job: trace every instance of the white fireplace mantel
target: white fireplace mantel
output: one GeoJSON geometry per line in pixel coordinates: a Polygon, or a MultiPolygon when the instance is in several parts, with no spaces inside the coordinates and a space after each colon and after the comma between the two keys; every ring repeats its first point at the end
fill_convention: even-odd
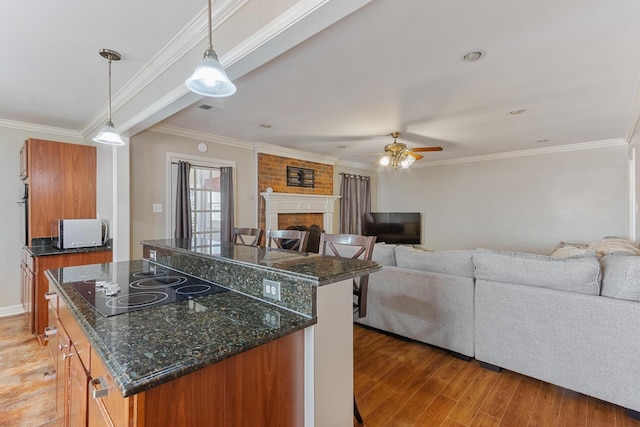
{"type": "Polygon", "coordinates": [[[290,193],[262,192],[260,193],[265,200],[265,207],[266,221],[265,226],[267,230],[278,228],[278,214],[313,213],[323,213],[323,229],[330,233],[334,233],[333,222],[335,211],[335,202],[341,196],[290,193]]]}

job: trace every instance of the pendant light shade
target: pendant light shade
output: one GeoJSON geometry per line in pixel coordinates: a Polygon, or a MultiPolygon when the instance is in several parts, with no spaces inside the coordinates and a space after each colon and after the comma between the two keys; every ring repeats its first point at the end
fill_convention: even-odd
{"type": "Polygon", "coordinates": [[[112,122],[109,120],[106,124],[93,139],[93,141],[109,145],[125,145],[125,144],[120,135],[116,131],[112,122]]]}
{"type": "Polygon", "coordinates": [[[221,64],[219,63],[217,55],[212,46],[211,0],[208,0],[208,14],[209,46],[205,51],[203,59],[196,67],[192,76],[188,78],[185,82],[186,87],[193,92],[203,96],[216,97],[224,97],[233,95],[236,91],[236,87],[230,80],[221,64]]]}
{"type": "Polygon", "coordinates": [[[121,137],[117,132],[111,119],[111,65],[112,61],[118,61],[121,59],[121,55],[115,51],[107,49],[100,49],[100,55],[108,60],[109,65],[108,96],[108,114],[107,123],[93,139],[96,142],[109,145],[125,145],[125,144],[121,137]]]}

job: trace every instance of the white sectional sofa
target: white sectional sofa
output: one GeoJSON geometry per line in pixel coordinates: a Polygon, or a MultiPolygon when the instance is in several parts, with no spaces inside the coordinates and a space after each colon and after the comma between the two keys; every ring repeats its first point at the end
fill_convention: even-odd
{"type": "Polygon", "coordinates": [[[368,316],[357,321],[365,325],[446,349],[464,356],[474,357],[487,367],[504,368],[616,404],[628,409],[631,416],[638,417],[640,410],[640,256],[588,252],[575,258],[560,258],[541,255],[489,250],[428,252],[410,247],[377,244],[373,258],[383,264],[383,269],[369,277],[368,316]]]}

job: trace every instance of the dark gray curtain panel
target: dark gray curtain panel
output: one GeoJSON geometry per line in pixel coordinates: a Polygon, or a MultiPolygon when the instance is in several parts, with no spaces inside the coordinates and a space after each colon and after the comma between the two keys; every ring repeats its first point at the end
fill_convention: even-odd
{"type": "Polygon", "coordinates": [[[175,215],[176,221],[174,234],[175,238],[192,238],[191,201],[190,197],[189,178],[191,166],[190,163],[183,161],[179,161],[178,164],[177,187],[176,196],[176,208],[175,215]]]}
{"type": "Polygon", "coordinates": [[[234,208],[233,185],[233,168],[229,167],[222,167],[220,170],[220,182],[221,204],[221,221],[220,240],[223,242],[232,242],[234,224],[234,208]]]}
{"type": "Polygon", "coordinates": [[[364,214],[371,211],[371,200],[370,177],[343,173],[340,193],[341,197],[340,202],[340,210],[339,233],[346,234],[362,234],[363,230],[363,220],[364,214]]]}

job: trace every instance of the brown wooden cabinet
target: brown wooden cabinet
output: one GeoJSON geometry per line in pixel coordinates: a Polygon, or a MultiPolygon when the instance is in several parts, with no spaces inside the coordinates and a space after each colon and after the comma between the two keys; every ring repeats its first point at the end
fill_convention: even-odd
{"type": "MultiPolygon", "coordinates": [[[[51,237],[51,221],[58,219],[91,218],[96,218],[96,169],[97,161],[96,148],[91,146],[34,139],[28,139],[22,149],[26,153],[26,171],[20,175],[26,177],[29,185],[28,238],[28,244],[30,246],[33,238],[46,238],[51,237]]],[[[25,156],[21,152],[21,163],[25,156]]]]}
{"type": "Polygon", "coordinates": [[[35,318],[34,305],[35,285],[35,281],[33,257],[23,248],[21,267],[21,301],[27,319],[29,331],[33,334],[35,331],[35,318]]]}
{"type": "Polygon", "coordinates": [[[45,275],[45,271],[49,269],[91,264],[107,263],[112,261],[112,251],[92,251],[88,252],[69,253],[57,255],[47,255],[34,257],[35,275],[35,282],[33,286],[34,292],[34,325],[35,334],[42,338],[46,327],[49,326],[49,320],[47,302],[45,295],[49,288],[48,280],[45,275]]]}
{"type": "Polygon", "coordinates": [[[60,298],[58,302],[57,327],[58,354],[57,359],[57,414],[58,426],[122,427],[189,426],[213,425],[221,427],[252,426],[277,427],[296,427],[304,425],[304,331],[299,331],[260,346],[132,396],[123,398],[100,357],[90,345],[68,307],[60,298]]]}

